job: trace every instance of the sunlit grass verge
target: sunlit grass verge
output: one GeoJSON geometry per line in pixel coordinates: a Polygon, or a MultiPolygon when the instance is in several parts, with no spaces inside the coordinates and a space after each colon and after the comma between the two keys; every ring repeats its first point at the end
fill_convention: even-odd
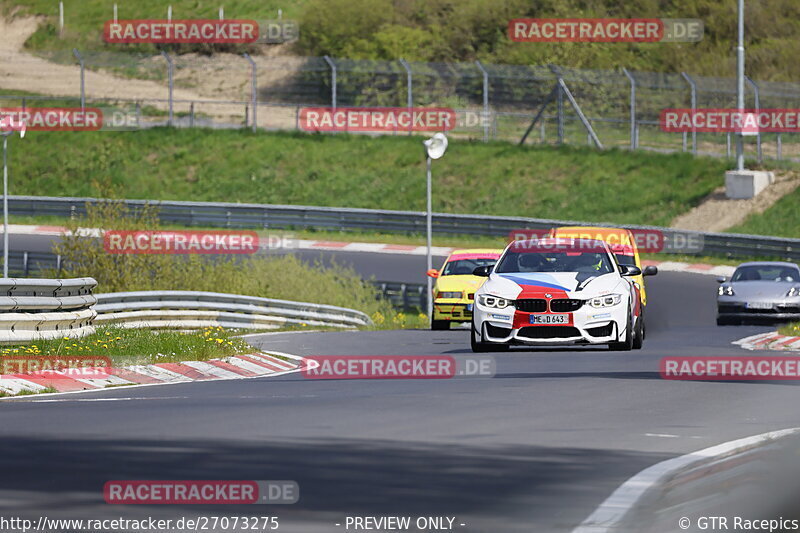
{"type": "Polygon", "coordinates": [[[149,364],[165,362],[196,361],[203,361],[247,353],[253,353],[256,349],[241,339],[234,337],[235,333],[220,327],[209,327],[193,332],[163,331],[153,331],[145,329],[128,329],[116,326],[106,327],[98,327],[94,334],[78,339],[64,337],[59,339],[38,341],[27,345],[4,346],[0,352],[0,357],[66,357],[77,356],[108,357],[114,367],[141,364],[149,364]]]}
{"type": "Polygon", "coordinates": [[[778,332],[783,335],[792,336],[800,336],[800,322],[795,322],[783,326],[779,328],[778,332]]]}

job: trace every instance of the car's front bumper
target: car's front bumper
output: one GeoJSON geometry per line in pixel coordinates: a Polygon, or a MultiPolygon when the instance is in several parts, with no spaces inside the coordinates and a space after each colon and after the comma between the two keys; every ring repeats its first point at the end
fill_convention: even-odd
{"type": "Polygon", "coordinates": [[[747,307],[753,302],[747,302],[718,298],[717,310],[718,316],[722,318],[731,318],[744,320],[749,319],[795,320],[800,318],[800,302],[779,301],[767,302],[763,305],[769,304],[770,308],[759,308],[747,307]]]}
{"type": "Polygon", "coordinates": [[[463,300],[434,300],[433,311],[433,320],[443,320],[457,322],[467,322],[472,320],[473,312],[473,300],[461,299],[463,300]]]}
{"type": "Polygon", "coordinates": [[[615,306],[606,308],[593,308],[585,305],[580,309],[571,313],[555,313],[570,315],[568,324],[559,325],[535,325],[530,322],[531,315],[544,315],[553,313],[528,313],[511,308],[495,309],[476,305],[474,312],[474,322],[476,330],[480,332],[482,342],[534,345],[559,345],[604,344],[615,341],[624,336],[628,321],[627,307],[623,302],[615,306]]]}

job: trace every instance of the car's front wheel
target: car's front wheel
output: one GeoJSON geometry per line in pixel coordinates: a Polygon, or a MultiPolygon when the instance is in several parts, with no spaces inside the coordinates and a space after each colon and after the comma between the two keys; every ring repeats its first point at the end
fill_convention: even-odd
{"type": "Polygon", "coordinates": [[[611,350],[618,351],[630,351],[634,346],[634,334],[632,330],[632,320],[630,311],[630,307],[628,310],[628,320],[625,333],[625,337],[617,342],[612,342],[608,345],[611,350]]]}

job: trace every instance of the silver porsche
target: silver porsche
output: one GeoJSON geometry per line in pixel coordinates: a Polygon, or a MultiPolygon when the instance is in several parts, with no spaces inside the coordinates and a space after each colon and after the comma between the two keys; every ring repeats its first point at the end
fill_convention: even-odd
{"type": "Polygon", "coordinates": [[[717,325],[739,324],[748,319],[771,319],[777,321],[800,320],[800,268],[797,264],[786,262],[748,262],[738,266],[729,281],[726,277],[716,278],[719,283],[717,302],[718,313],[717,325]]]}

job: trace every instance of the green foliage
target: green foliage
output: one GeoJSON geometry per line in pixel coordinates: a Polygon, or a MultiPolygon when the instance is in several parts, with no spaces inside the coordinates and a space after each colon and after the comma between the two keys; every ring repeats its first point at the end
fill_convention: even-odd
{"type": "MultiPolygon", "coordinates": [[[[63,255],[62,271],[51,273],[53,277],[73,277],[92,276],[98,281],[98,292],[113,292],[155,290],[186,290],[220,292],[334,305],[357,309],[371,316],[379,315],[385,318],[383,327],[398,327],[397,314],[387,300],[379,298],[376,289],[369,283],[361,279],[355,271],[335,264],[327,267],[318,264],[308,265],[292,255],[266,257],[257,255],[244,257],[158,254],[114,254],[106,252],[101,239],[91,239],[81,235],[79,228],[101,228],[105,230],[158,230],[159,226],[156,209],[150,206],[137,210],[129,209],[117,199],[87,205],[87,215],[69,221],[67,228],[72,232],[54,246],[54,252],[63,255]]],[[[101,187],[101,193],[109,193],[101,187]]]]}
{"type": "Polygon", "coordinates": [[[772,235],[793,238],[800,238],[800,200],[800,187],[779,200],[764,212],[759,214],[752,214],[741,224],[728,230],[729,232],[738,233],[772,235]]]}

